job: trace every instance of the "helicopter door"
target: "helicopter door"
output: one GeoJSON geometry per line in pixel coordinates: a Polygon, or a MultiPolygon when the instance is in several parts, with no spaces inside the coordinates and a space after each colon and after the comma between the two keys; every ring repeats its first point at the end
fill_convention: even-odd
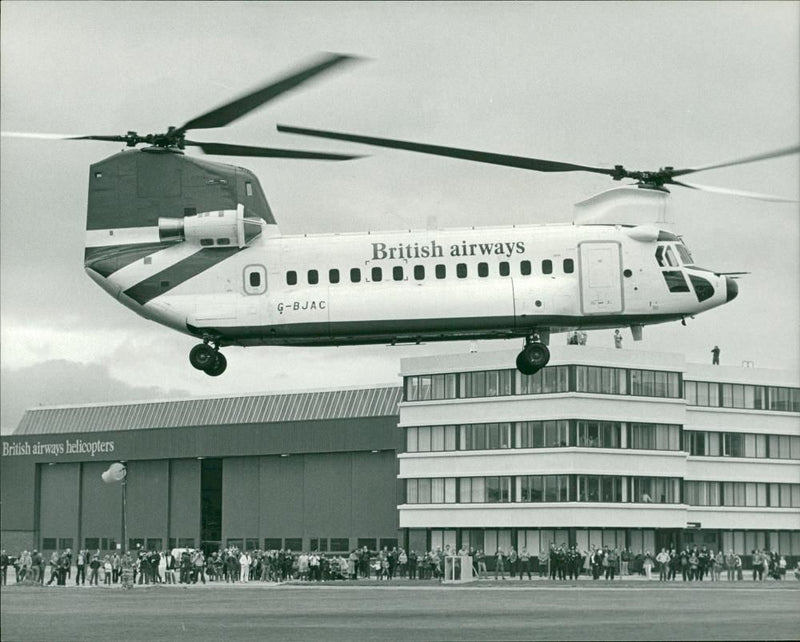
{"type": "Polygon", "coordinates": [[[581,301],[583,314],[604,314],[621,312],[623,308],[620,255],[620,247],[618,243],[600,242],[587,242],[579,245],[581,289],[581,301]]]}

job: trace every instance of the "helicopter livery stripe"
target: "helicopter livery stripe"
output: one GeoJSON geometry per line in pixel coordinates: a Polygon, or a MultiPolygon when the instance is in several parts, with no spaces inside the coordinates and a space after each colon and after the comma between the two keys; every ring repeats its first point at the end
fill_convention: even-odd
{"type": "Polygon", "coordinates": [[[156,273],[125,290],[123,294],[142,305],[159,296],[169,291],[188,280],[213,267],[224,260],[239,252],[241,248],[209,248],[201,250],[165,269],[156,273]]]}
{"type": "Polygon", "coordinates": [[[84,265],[106,278],[112,274],[145,257],[167,248],[174,244],[171,243],[149,243],[124,246],[86,247],[84,255],[84,265]]]}

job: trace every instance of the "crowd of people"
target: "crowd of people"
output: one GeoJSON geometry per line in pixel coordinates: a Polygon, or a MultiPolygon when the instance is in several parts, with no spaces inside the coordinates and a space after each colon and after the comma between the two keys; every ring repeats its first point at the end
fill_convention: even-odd
{"type": "MultiPolygon", "coordinates": [[[[732,551],[725,553],[695,546],[680,550],[663,548],[656,556],[648,552],[634,554],[628,549],[591,546],[588,552],[575,546],[553,544],[533,555],[524,548],[497,549],[492,555],[463,546],[459,551],[449,546],[421,553],[396,547],[373,551],[365,547],[355,549],[347,555],[334,555],[317,552],[294,552],[290,550],[241,550],[234,546],[215,551],[207,556],[199,549],[182,548],[165,551],[139,549],[123,553],[80,550],[74,555],[70,548],[44,556],[38,550],[24,551],[14,559],[3,550],[0,556],[0,571],[3,586],[7,584],[8,568],[14,568],[16,583],[51,585],[121,585],[128,588],[136,584],[191,584],[213,582],[225,583],[353,580],[374,578],[389,581],[395,578],[414,580],[442,580],[444,572],[444,561],[446,556],[472,556],[474,576],[480,579],[532,578],[532,574],[553,580],[577,580],[582,574],[595,580],[640,574],[649,580],[658,572],[660,582],[675,580],[679,575],[683,581],[720,581],[724,571],[728,581],[743,580],[743,558],[732,551]]],[[[767,550],[752,550],[752,580],[784,579],[787,571],[786,557],[767,550]]],[[[793,574],[800,581],[799,560],[793,574]]]]}

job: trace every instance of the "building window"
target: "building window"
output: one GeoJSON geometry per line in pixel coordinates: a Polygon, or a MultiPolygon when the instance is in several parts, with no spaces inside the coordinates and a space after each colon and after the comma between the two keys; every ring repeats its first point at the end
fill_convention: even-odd
{"type": "Polygon", "coordinates": [[[460,440],[459,439],[460,450],[483,450],[506,449],[511,448],[512,442],[511,423],[490,423],[488,424],[472,424],[459,426],[460,440]]]}
{"type": "Polygon", "coordinates": [[[282,538],[264,538],[264,551],[274,551],[282,549],[282,538]]]}
{"type": "Polygon", "coordinates": [[[620,448],[620,440],[621,424],[613,422],[583,421],[577,421],[577,445],[583,447],[620,448]]]}
{"type": "Polygon", "coordinates": [[[569,438],[569,422],[566,420],[554,420],[552,421],[539,421],[523,422],[519,423],[518,442],[518,447],[523,448],[542,448],[565,447],[570,445],[569,438]]]}
{"type": "Polygon", "coordinates": [[[519,394],[549,394],[569,391],[569,366],[549,366],[539,371],[535,374],[530,376],[522,375],[520,378],[520,389],[519,394]]]}
{"type": "Polygon", "coordinates": [[[680,478],[654,477],[630,477],[630,492],[628,501],[636,503],[680,503],[681,499],[680,486],[680,478]]]}
{"type": "Polygon", "coordinates": [[[409,376],[405,378],[405,401],[414,401],[448,399],[452,399],[456,398],[456,389],[457,377],[455,373],[449,373],[445,374],[409,376]]]}
{"type": "Polygon", "coordinates": [[[513,386],[515,370],[504,370],[482,371],[466,373],[460,374],[461,384],[461,397],[465,398],[507,396],[513,394],[513,386]]]}
{"type": "Polygon", "coordinates": [[[349,538],[330,538],[330,546],[329,550],[333,552],[345,552],[349,551],[349,538]]]}
{"type": "Polygon", "coordinates": [[[632,449],[655,450],[663,450],[676,451],[680,450],[680,425],[664,424],[631,423],[628,428],[628,448],[632,449]]]}
{"type": "Polygon", "coordinates": [[[456,503],[456,478],[419,478],[419,479],[406,479],[406,504],[433,504],[456,503]]]}
{"type": "Polygon", "coordinates": [[[678,373],[658,371],[629,369],[630,381],[630,394],[636,396],[642,396],[666,398],[680,398],[680,377],[678,373]]]}

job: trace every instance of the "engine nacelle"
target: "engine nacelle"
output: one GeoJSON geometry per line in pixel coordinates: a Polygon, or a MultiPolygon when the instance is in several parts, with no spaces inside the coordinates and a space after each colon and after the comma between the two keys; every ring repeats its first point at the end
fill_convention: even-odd
{"type": "Polygon", "coordinates": [[[243,205],[239,204],[237,210],[225,210],[205,212],[181,218],[159,218],[158,223],[160,241],[169,242],[185,241],[198,244],[204,247],[244,247],[261,234],[266,224],[261,218],[245,218],[243,205]]]}

